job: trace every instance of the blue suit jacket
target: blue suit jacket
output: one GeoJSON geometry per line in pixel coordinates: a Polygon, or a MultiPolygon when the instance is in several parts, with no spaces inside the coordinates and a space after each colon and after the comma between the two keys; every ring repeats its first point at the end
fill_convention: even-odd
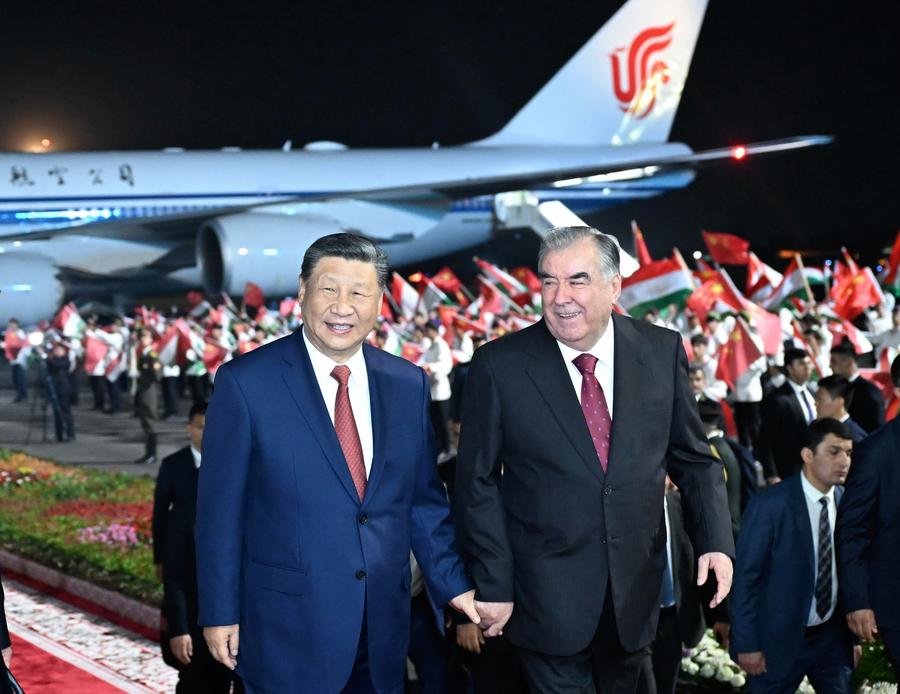
{"type": "MultiPolygon", "coordinates": [[[[806,625],[814,592],[815,570],[811,527],[800,476],[802,472],[792,476],[778,485],[752,497],[744,514],[738,539],[731,602],[731,652],[736,661],[738,653],[764,652],[768,676],[776,679],[784,676],[796,661],[803,643],[806,625]]],[[[841,489],[837,487],[835,499],[840,504],[841,489]]],[[[851,647],[848,630],[847,649],[851,647]]]]}
{"type": "Polygon", "coordinates": [[[364,503],[360,503],[317,382],[300,330],[224,365],[217,373],[214,396],[207,414],[199,488],[196,538],[201,625],[240,624],[239,674],[258,688],[275,692],[340,692],[354,664],[364,611],[366,615],[371,676],[379,692],[402,684],[409,639],[410,578],[409,551],[413,549],[435,602],[441,605],[472,587],[455,550],[445,491],[438,478],[429,415],[429,386],[423,371],[403,360],[363,345],[369,383],[375,453],[364,503]]]}

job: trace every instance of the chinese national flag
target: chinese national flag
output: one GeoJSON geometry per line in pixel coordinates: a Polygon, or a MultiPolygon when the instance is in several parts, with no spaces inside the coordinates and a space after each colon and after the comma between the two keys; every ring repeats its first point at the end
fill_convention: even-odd
{"type": "Polygon", "coordinates": [[[383,294],[382,298],[382,302],[380,311],[380,315],[384,318],[389,322],[394,322],[395,318],[388,299],[386,294],[383,294]]]}
{"type": "Polygon", "coordinates": [[[228,354],[228,350],[221,346],[208,341],[204,342],[202,360],[207,369],[210,374],[214,375],[216,371],[224,361],[228,354]]]}
{"type": "Polygon", "coordinates": [[[749,261],[749,242],[735,235],[722,233],[703,231],[702,234],[707,246],[714,261],[721,264],[746,265],[749,261]]]}
{"type": "Polygon", "coordinates": [[[265,298],[262,289],[257,285],[251,282],[247,282],[245,288],[243,300],[245,306],[249,308],[260,308],[265,302],[265,298]]]}
{"type": "Polygon", "coordinates": [[[719,352],[719,360],[716,372],[716,378],[724,381],[733,389],[738,378],[748,370],[749,366],[763,355],[743,318],[738,317],[736,324],[726,343],[722,346],[719,352]]]}
{"type": "Polygon", "coordinates": [[[884,286],[891,286],[897,284],[898,277],[900,277],[900,231],[898,231],[889,259],[889,269],[884,281],[884,286]]]}
{"type": "Polygon", "coordinates": [[[449,294],[454,294],[461,289],[462,283],[452,270],[447,267],[445,267],[432,277],[432,282],[441,290],[449,294]]]}
{"type": "Polygon", "coordinates": [[[686,300],[687,306],[692,309],[705,324],[706,315],[718,304],[724,304],[737,311],[743,309],[743,301],[732,289],[729,283],[724,281],[720,276],[706,281],[691,294],[686,300]]]}
{"type": "Polygon", "coordinates": [[[524,266],[511,269],[510,274],[527,287],[529,292],[536,293],[540,293],[541,289],[541,282],[537,275],[529,268],[524,266]]]}
{"type": "Polygon", "coordinates": [[[832,292],[835,313],[845,320],[852,321],[870,306],[880,303],[884,298],[882,292],[869,268],[865,268],[854,274],[848,274],[833,287],[832,292]]]}

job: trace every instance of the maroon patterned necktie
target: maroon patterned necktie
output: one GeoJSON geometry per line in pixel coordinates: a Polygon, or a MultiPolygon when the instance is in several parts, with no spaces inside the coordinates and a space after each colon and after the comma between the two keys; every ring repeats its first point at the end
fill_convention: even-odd
{"type": "Polygon", "coordinates": [[[330,375],[338,381],[338,388],[335,402],[334,417],[334,424],[337,436],[360,500],[364,499],[367,482],[366,474],[361,443],[350,401],[348,383],[350,375],[350,369],[345,365],[336,365],[330,375]]]}
{"type": "Polygon", "coordinates": [[[581,398],[581,405],[603,472],[607,471],[609,456],[609,443],[611,428],[611,418],[603,390],[595,374],[595,368],[598,360],[595,356],[585,353],[573,359],[573,363],[582,375],[581,398]]]}

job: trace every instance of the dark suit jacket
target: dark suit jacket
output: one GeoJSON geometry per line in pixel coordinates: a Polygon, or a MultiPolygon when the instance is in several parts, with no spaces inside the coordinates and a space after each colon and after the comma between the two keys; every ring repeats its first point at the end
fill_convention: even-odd
{"type": "MultiPolygon", "coordinates": [[[[810,521],[800,475],[798,474],[752,497],[742,519],[742,528],[737,545],[737,554],[731,600],[731,653],[735,661],[739,653],[764,652],[768,674],[773,679],[782,678],[795,663],[802,646],[815,586],[815,558],[810,521]]],[[[834,618],[843,624],[843,611],[839,602],[834,618]]],[[[847,650],[851,647],[850,634],[845,625],[847,650]]],[[[835,497],[840,509],[841,503],[838,489],[835,497]]]]}
{"type": "Polygon", "coordinates": [[[779,476],[784,479],[798,473],[803,464],[800,455],[802,447],[803,435],[809,424],[789,381],[784,383],[764,399],[762,406],[762,424],[760,438],[762,464],[767,477],[779,476]]]}
{"type": "Polygon", "coordinates": [[[876,614],[876,624],[900,629],[900,614],[897,609],[897,597],[900,593],[900,490],[900,418],[896,418],[868,437],[854,450],[853,458],[837,520],[837,554],[842,599],[848,612],[860,609],[873,609],[876,614]]]}
{"type": "Polygon", "coordinates": [[[681,643],[688,647],[693,647],[700,641],[705,630],[705,623],[702,606],[701,593],[697,585],[697,568],[695,555],[685,528],[683,512],[680,495],[677,491],[666,492],[672,548],[673,580],[675,597],[676,619],[681,643]]]}
{"type": "MultiPolygon", "coordinates": [[[[10,647],[11,643],[5,616],[4,603],[4,596],[2,582],[0,580],[0,650],[10,647]]],[[[4,662],[0,658],[0,692],[5,692],[9,691],[7,672],[4,662]]]]}
{"type": "Polygon", "coordinates": [[[197,592],[196,559],[194,533],[198,480],[199,472],[195,466],[190,447],[186,446],[164,459],[161,464],[155,487],[153,514],[154,560],[163,567],[164,594],[163,613],[166,618],[170,636],[193,633],[198,629],[197,618],[198,607],[197,592]]]}
{"type": "Polygon", "coordinates": [[[848,412],[853,420],[868,433],[872,432],[885,423],[885,405],[882,393],[878,386],[865,378],[860,376],[851,382],[849,391],[852,398],[848,407],[848,412]]]}
{"type": "Polygon", "coordinates": [[[869,433],[850,417],[843,422],[850,431],[854,444],[860,443],[869,433]]]}
{"type": "Polygon", "coordinates": [[[363,348],[371,402],[374,456],[364,501],[360,502],[312,367],[300,330],[230,361],[217,370],[215,392],[207,414],[200,474],[196,531],[200,621],[203,626],[240,624],[239,675],[253,688],[274,692],[339,692],[353,669],[364,616],[366,620],[370,675],[379,692],[403,686],[410,626],[410,549],[421,566],[431,598],[440,606],[472,587],[456,550],[445,490],[438,478],[429,410],[429,383],[423,371],[406,361],[365,344],[363,348]]]}
{"type": "Polygon", "coordinates": [[[615,348],[613,415],[608,472],[603,473],[575,390],[557,344],[542,322],[479,348],[473,358],[466,387],[454,502],[461,546],[481,601],[516,601],[512,617],[505,631],[513,645],[552,655],[567,656],[583,650],[595,634],[610,581],[620,639],[626,650],[635,651],[655,638],[666,545],[663,520],[664,481],[667,471],[680,488],[695,552],[734,552],[722,465],[712,457],[687,380],[687,363],[680,336],[674,332],[614,314],[615,348]]]}

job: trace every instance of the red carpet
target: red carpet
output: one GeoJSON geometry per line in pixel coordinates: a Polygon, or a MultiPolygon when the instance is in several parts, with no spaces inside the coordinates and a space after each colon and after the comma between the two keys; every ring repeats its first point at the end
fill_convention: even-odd
{"type": "Polygon", "coordinates": [[[15,634],[11,634],[13,649],[12,671],[27,694],[57,692],[69,694],[121,694],[122,690],[109,684],[85,671],[43,650],[19,637],[15,634]]]}

